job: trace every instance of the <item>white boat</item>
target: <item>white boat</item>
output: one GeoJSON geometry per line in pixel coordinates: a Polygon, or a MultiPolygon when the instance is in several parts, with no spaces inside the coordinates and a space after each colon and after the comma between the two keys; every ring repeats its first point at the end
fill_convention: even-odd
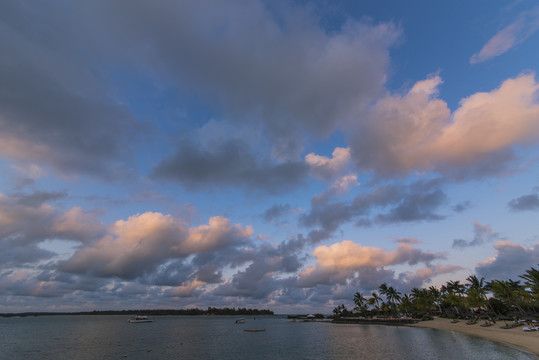
{"type": "Polygon", "coordinates": [[[237,324],[241,324],[245,323],[245,319],[243,318],[239,318],[241,319],[238,319],[234,322],[237,324]]]}
{"type": "Polygon", "coordinates": [[[134,319],[129,319],[128,322],[133,323],[138,323],[153,322],[153,320],[148,317],[144,315],[136,315],[134,319]]]}

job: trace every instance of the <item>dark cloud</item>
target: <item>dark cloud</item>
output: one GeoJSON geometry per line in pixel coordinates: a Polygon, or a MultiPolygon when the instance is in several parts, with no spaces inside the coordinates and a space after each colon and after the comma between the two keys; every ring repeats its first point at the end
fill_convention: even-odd
{"type": "Polygon", "coordinates": [[[177,181],[188,187],[195,188],[201,188],[209,186],[242,186],[253,189],[261,189],[273,193],[287,192],[295,188],[306,180],[309,170],[307,165],[301,162],[273,163],[269,161],[261,161],[252,153],[247,145],[240,141],[230,140],[212,149],[204,149],[188,143],[182,143],[177,153],[172,157],[159,164],[154,171],[154,177],[177,181]]]}
{"type": "Polygon", "coordinates": [[[93,52],[97,57],[87,56],[95,42],[75,19],[84,15],[68,4],[57,4],[61,9],[42,4],[22,5],[15,2],[4,2],[0,10],[0,44],[11,51],[0,54],[0,130],[0,153],[4,156],[18,161],[46,165],[63,174],[88,174],[103,178],[117,178],[120,174],[125,175],[127,170],[118,160],[128,160],[130,145],[126,140],[132,133],[136,123],[129,110],[107,95],[109,91],[93,60],[100,56],[99,51],[93,52]],[[65,11],[69,16],[57,16],[65,11]]]}
{"type": "Polygon", "coordinates": [[[13,242],[6,242],[2,241],[0,244],[0,269],[7,269],[19,266],[33,266],[37,263],[44,260],[52,259],[56,254],[50,251],[41,248],[35,244],[20,246],[13,242]]]}
{"type": "Polygon", "coordinates": [[[472,205],[469,201],[465,201],[465,202],[460,203],[453,206],[452,208],[455,212],[459,213],[463,212],[471,207],[472,207],[472,205]]]}
{"type": "Polygon", "coordinates": [[[509,208],[514,211],[532,211],[539,210],[539,195],[535,194],[527,194],[529,195],[524,195],[512,200],[508,204],[509,208]]]}
{"type": "Polygon", "coordinates": [[[515,280],[527,270],[539,263],[539,244],[528,247],[508,241],[500,241],[494,244],[497,253],[495,257],[490,259],[485,260],[479,263],[475,270],[478,275],[488,280],[506,280],[510,279],[515,280]]]}
{"type": "Polygon", "coordinates": [[[474,229],[474,236],[473,240],[467,241],[463,239],[454,239],[453,244],[453,248],[463,248],[473,246],[477,246],[488,242],[492,242],[501,239],[501,235],[493,231],[490,225],[482,225],[476,222],[475,221],[473,225],[474,229]]]}
{"type": "Polygon", "coordinates": [[[270,222],[284,215],[288,212],[290,211],[291,207],[289,204],[276,204],[270,208],[265,211],[262,216],[263,217],[265,221],[270,222]]]}
{"type": "Polygon", "coordinates": [[[52,207],[46,204],[23,204],[28,202],[24,200],[22,205],[20,202],[20,197],[8,197],[0,194],[0,245],[11,246],[23,246],[31,244],[35,244],[53,236],[50,229],[57,214],[56,210],[52,207]]]}
{"type": "Polygon", "coordinates": [[[398,238],[393,241],[397,243],[412,244],[418,244],[422,243],[419,239],[415,238],[398,238]]]}
{"type": "Polygon", "coordinates": [[[67,191],[49,192],[40,191],[36,191],[28,195],[24,193],[11,194],[10,197],[14,199],[18,203],[21,205],[31,207],[39,206],[45,203],[50,201],[57,200],[67,197],[67,191]]]}
{"type": "Polygon", "coordinates": [[[428,193],[414,193],[408,194],[400,201],[398,205],[385,214],[381,214],[376,217],[376,222],[383,223],[413,222],[424,221],[438,221],[443,219],[446,217],[436,213],[436,210],[447,201],[447,197],[443,191],[439,190],[435,190],[428,193]]]}
{"type": "Polygon", "coordinates": [[[193,266],[183,260],[172,260],[160,266],[154,271],[143,276],[138,280],[142,283],[147,285],[164,286],[177,286],[189,280],[191,274],[196,270],[193,266]]]}
{"type": "Polygon", "coordinates": [[[365,104],[382,91],[389,57],[388,49],[400,33],[390,24],[375,26],[350,21],[335,34],[324,32],[317,22],[317,18],[305,8],[286,5],[276,7],[271,12],[263,2],[238,0],[230,2],[208,1],[190,1],[179,3],[169,3],[165,6],[150,6],[142,2],[132,3],[109,3],[99,11],[112,14],[107,20],[118,40],[126,47],[131,48],[135,33],[139,43],[148,44],[153,51],[144,53],[131,49],[144,61],[152,65],[156,70],[177,80],[179,84],[193,86],[200,92],[216,97],[230,115],[238,121],[260,121],[270,133],[277,154],[286,157],[298,152],[302,138],[299,130],[316,135],[328,135],[339,123],[348,117],[350,111],[365,104]],[[122,13],[120,20],[113,14],[122,13]]]}
{"type": "Polygon", "coordinates": [[[430,181],[420,181],[407,185],[395,185],[385,184],[377,187],[373,190],[359,195],[350,202],[332,202],[326,197],[317,196],[312,199],[310,212],[300,217],[300,222],[305,226],[319,226],[329,234],[335,231],[340,225],[354,220],[357,226],[370,226],[374,223],[381,224],[409,222],[434,221],[443,220],[445,216],[438,214],[437,210],[447,202],[447,196],[440,188],[444,183],[439,179],[434,179],[430,181]]]}

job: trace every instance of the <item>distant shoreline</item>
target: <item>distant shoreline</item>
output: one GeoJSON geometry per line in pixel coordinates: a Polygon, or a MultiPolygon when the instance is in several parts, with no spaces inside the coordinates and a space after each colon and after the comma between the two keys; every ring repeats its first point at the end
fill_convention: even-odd
{"type": "Polygon", "coordinates": [[[539,356],[539,335],[537,331],[527,332],[523,331],[523,327],[521,326],[510,329],[500,329],[505,324],[499,321],[491,327],[481,327],[479,323],[472,325],[467,325],[465,320],[457,323],[452,323],[450,319],[436,318],[434,320],[424,321],[414,324],[407,325],[409,326],[427,328],[449,331],[455,331],[499,342],[531,352],[539,356]]]}
{"type": "Polygon", "coordinates": [[[333,322],[339,324],[363,324],[386,325],[404,325],[415,324],[420,321],[416,319],[406,318],[371,318],[349,317],[342,317],[333,319],[333,322]]]}
{"type": "Polygon", "coordinates": [[[248,309],[242,308],[238,309],[230,308],[209,308],[206,310],[196,308],[194,309],[146,309],[124,310],[105,310],[101,311],[97,310],[92,311],[70,312],[32,312],[10,313],[0,313],[0,317],[52,316],[77,315],[132,315],[141,314],[153,316],[174,315],[190,315],[194,316],[203,315],[222,315],[245,316],[253,316],[274,315],[273,311],[268,310],[248,309]]]}

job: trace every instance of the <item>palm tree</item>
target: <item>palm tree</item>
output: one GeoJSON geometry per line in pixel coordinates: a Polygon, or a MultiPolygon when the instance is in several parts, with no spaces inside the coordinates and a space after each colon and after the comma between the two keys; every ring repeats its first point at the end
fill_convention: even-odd
{"type": "Polygon", "coordinates": [[[397,291],[396,290],[396,289],[392,287],[388,287],[386,292],[386,296],[390,305],[391,310],[395,310],[397,304],[400,302],[401,298],[401,293],[397,291]]]}
{"type": "Polygon", "coordinates": [[[372,292],[371,296],[372,296],[369,300],[369,304],[372,305],[373,305],[375,311],[378,311],[379,309],[381,299],[377,292],[372,292]]]}
{"type": "Polygon", "coordinates": [[[463,300],[462,296],[466,287],[458,281],[453,281],[451,280],[446,283],[445,288],[443,285],[442,289],[446,292],[444,297],[448,304],[453,307],[457,313],[457,314],[461,315],[461,308],[465,307],[465,303],[463,300]]]}
{"type": "Polygon", "coordinates": [[[442,302],[442,294],[440,290],[433,286],[430,286],[428,290],[431,298],[434,304],[438,309],[440,314],[442,313],[441,300],[442,302]]]}
{"type": "Polygon", "coordinates": [[[380,293],[381,294],[385,296],[387,296],[388,287],[386,283],[382,283],[379,287],[380,293]]]}
{"type": "Polygon", "coordinates": [[[525,274],[518,276],[521,278],[525,280],[525,284],[530,290],[531,295],[535,300],[536,302],[539,301],[539,270],[536,269],[532,267],[531,269],[527,270],[525,274]]]}
{"type": "Polygon", "coordinates": [[[486,290],[484,284],[484,278],[478,279],[476,275],[471,275],[466,280],[470,283],[467,288],[467,298],[469,306],[475,307],[476,306],[481,307],[489,303],[488,302],[486,296],[486,290]]]}
{"type": "Polygon", "coordinates": [[[335,314],[335,317],[341,317],[346,316],[349,312],[345,305],[344,304],[340,304],[342,305],[339,305],[333,309],[333,313],[335,314]]]}
{"type": "Polygon", "coordinates": [[[525,288],[521,285],[519,281],[507,280],[509,281],[498,280],[494,280],[486,284],[488,289],[493,292],[494,296],[511,307],[512,306],[516,307],[522,315],[525,315],[525,312],[521,305],[525,298],[526,293],[525,288]]]}
{"type": "Polygon", "coordinates": [[[354,296],[354,304],[356,305],[354,310],[355,310],[363,314],[363,316],[367,309],[366,304],[367,301],[365,297],[358,292],[356,292],[354,296]]]}
{"type": "Polygon", "coordinates": [[[400,292],[398,292],[392,287],[388,287],[386,283],[382,283],[379,287],[380,293],[386,297],[388,307],[390,311],[393,311],[395,306],[396,300],[397,302],[400,298],[400,292]]]}
{"type": "Polygon", "coordinates": [[[412,299],[408,294],[406,294],[402,296],[399,306],[400,311],[406,315],[407,316],[409,316],[412,311],[413,308],[412,299]]]}
{"type": "Polygon", "coordinates": [[[432,297],[427,289],[412,288],[410,296],[412,300],[412,303],[415,309],[423,313],[423,314],[428,313],[430,314],[434,303],[432,297]]]}

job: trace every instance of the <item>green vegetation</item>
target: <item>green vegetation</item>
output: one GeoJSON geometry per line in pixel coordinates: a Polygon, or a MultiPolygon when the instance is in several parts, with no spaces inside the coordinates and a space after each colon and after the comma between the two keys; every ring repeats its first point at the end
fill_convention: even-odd
{"type": "Polygon", "coordinates": [[[205,310],[196,308],[190,309],[149,309],[127,310],[123,310],[117,311],[113,310],[85,312],[37,312],[15,313],[8,313],[0,314],[0,316],[6,317],[13,316],[34,316],[67,315],[131,315],[142,314],[151,316],[170,315],[274,315],[273,311],[268,310],[264,310],[241,308],[217,308],[209,307],[205,310]]]}
{"type": "Polygon", "coordinates": [[[493,280],[487,283],[484,278],[480,279],[474,275],[467,278],[467,284],[462,284],[458,281],[449,281],[438,289],[432,286],[428,288],[413,288],[409,294],[402,294],[394,288],[384,283],[379,286],[378,292],[373,292],[369,298],[358,292],[355,293],[353,300],[355,306],[351,311],[343,304],[339,305],[332,310],[335,317],[359,316],[366,317],[380,316],[393,317],[405,316],[423,319],[428,319],[435,315],[452,318],[465,318],[477,315],[492,319],[535,317],[539,316],[539,270],[532,267],[519,277],[525,282],[509,280],[493,280]]]}

